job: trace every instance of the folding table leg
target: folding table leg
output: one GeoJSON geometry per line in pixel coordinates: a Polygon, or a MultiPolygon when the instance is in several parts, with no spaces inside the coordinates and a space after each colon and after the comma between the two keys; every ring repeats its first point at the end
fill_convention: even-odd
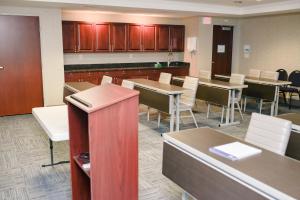
{"type": "Polygon", "coordinates": [[[42,165],[42,167],[55,166],[55,165],[68,163],[71,161],[62,161],[55,163],[54,162],[53,146],[53,143],[51,139],[49,139],[50,151],[50,156],[51,162],[50,164],[42,165]]]}

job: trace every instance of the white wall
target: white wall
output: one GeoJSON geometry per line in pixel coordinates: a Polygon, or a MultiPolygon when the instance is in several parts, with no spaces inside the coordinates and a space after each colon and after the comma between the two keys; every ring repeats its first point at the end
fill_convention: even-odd
{"type": "Polygon", "coordinates": [[[63,95],[64,74],[63,61],[63,55],[61,25],[61,13],[60,9],[50,9],[34,8],[16,7],[12,7],[0,6],[0,15],[14,15],[35,16],[39,16],[40,26],[41,57],[42,65],[43,86],[44,106],[61,104],[63,95]]]}
{"type": "MultiPolygon", "coordinates": [[[[169,58],[168,53],[159,53],[157,52],[153,53],[149,52],[143,53],[134,53],[77,53],[76,54],[68,53],[64,54],[64,64],[87,64],[110,63],[124,63],[143,62],[147,62],[168,61],[169,59],[173,61],[183,61],[183,53],[174,53],[169,58]]],[[[129,23],[152,24],[183,24],[183,20],[181,19],[158,17],[130,14],[125,14],[107,13],[92,11],[63,11],[62,16],[62,20],[76,21],[99,22],[120,22],[129,23]]]]}
{"type": "Polygon", "coordinates": [[[241,20],[241,36],[240,49],[241,49],[239,57],[240,61],[240,72],[247,74],[250,68],[255,68],[263,70],[270,70],[275,71],[280,68],[283,68],[290,72],[296,69],[300,70],[300,13],[283,15],[247,18],[241,20]],[[242,50],[244,45],[251,45],[251,52],[249,58],[245,58],[242,50]]]}
{"type": "Polygon", "coordinates": [[[212,24],[208,25],[202,23],[202,17],[191,17],[193,18],[188,18],[184,20],[186,27],[186,37],[197,37],[197,50],[194,54],[188,53],[190,52],[185,51],[184,57],[184,61],[190,62],[191,66],[190,71],[191,75],[197,76],[200,69],[207,70],[211,70],[212,56],[213,32],[213,25],[229,25],[234,26],[233,45],[233,50],[232,55],[233,53],[232,64],[232,72],[237,72],[239,67],[239,52],[240,32],[239,21],[238,19],[224,18],[212,18],[212,24]]]}

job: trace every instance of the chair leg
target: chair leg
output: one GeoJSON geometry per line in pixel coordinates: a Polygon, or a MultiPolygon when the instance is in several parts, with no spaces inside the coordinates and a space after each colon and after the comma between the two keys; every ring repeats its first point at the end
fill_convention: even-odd
{"type": "Polygon", "coordinates": [[[243,115],[241,109],[241,108],[238,102],[236,102],[236,103],[238,107],[239,112],[241,116],[242,120],[244,120],[243,115]]]}
{"type": "Polygon", "coordinates": [[[260,115],[262,111],[262,109],[263,101],[264,100],[260,99],[259,110],[260,115]]]}
{"type": "Polygon", "coordinates": [[[222,106],[222,110],[221,119],[221,125],[223,123],[224,113],[224,106],[222,106]]]}
{"type": "Polygon", "coordinates": [[[243,109],[245,113],[246,110],[247,98],[248,97],[245,97],[244,100],[244,106],[243,104],[244,107],[243,109]]]}
{"type": "Polygon", "coordinates": [[[292,93],[290,93],[289,105],[289,109],[291,109],[292,105],[292,93]]]}
{"type": "Polygon", "coordinates": [[[286,96],[285,92],[282,92],[285,105],[286,103],[287,105],[286,96]]]}
{"type": "Polygon", "coordinates": [[[195,117],[192,111],[192,109],[189,109],[189,110],[191,114],[195,124],[198,129],[198,125],[195,117]]]}
{"type": "Polygon", "coordinates": [[[158,114],[158,129],[160,127],[161,115],[160,111],[158,114]]]}
{"type": "Polygon", "coordinates": [[[209,118],[210,108],[210,104],[208,104],[207,111],[207,118],[209,118]]]}

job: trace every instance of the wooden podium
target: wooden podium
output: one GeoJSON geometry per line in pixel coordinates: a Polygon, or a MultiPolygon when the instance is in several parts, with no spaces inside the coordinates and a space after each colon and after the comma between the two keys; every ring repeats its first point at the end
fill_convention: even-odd
{"type": "Polygon", "coordinates": [[[138,97],[139,93],[137,91],[124,88],[111,84],[107,84],[102,86],[97,86],[85,91],[77,93],[67,97],[69,122],[70,144],[71,180],[72,182],[72,199],[75,200],[138,200],[138,97]],[[78,155],[88,151],[90,160],[90,170],[83,169],[82,161],[78,155]]]}

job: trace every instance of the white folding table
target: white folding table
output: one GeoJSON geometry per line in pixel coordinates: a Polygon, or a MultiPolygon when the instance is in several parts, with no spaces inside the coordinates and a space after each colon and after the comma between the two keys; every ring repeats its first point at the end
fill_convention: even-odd
{"type": "Polygon", "coordinates": [[[60,106],[41,107],[33,108],[32,111],[33,116],[34,116],[41,126],[46,133],[49,138],[50,146],[50,150],[51,162],[50,164],[42,165],[42,167],[58,165],[58,164],[69,163],[69,161],[62,161],[54,163],[53,152],[53,142],[57,142],[69,140],[68,114],[67,105],[58,105],[60,106]]]}

